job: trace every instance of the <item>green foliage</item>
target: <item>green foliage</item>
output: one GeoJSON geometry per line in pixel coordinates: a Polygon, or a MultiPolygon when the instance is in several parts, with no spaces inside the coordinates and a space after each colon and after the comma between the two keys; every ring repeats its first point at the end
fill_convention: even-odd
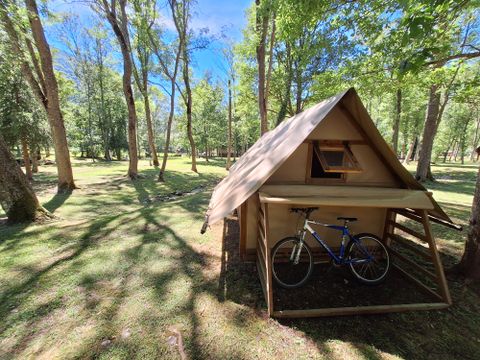
{"type": "MultiPolygon", "coordinates": [[[[20,71],[17,60],[4,44],[0,46],[0,59],[3,64],[10,64],[10,66],[0,66],[0,130],[5,141],[11,146],[18,145],[21,139],[25,139],[31,148],[38,148],[50,142],[50,135],[47,121],[44,113],[33,96],[20,71]]],[[[4,40],[2,35],[0,33],[0,39],[4,40]]]]}

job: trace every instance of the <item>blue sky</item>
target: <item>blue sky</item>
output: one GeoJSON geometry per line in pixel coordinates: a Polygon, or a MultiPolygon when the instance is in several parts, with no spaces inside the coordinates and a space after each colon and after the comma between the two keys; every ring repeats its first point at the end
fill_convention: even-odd
{"type": "MultiPolygon", "coordinates": [[[[240,41],[242,37],[242,30],[246,24],[246,11],[252,2],[252,0],[197,0],[193,8],[193,16],[191,27],[196,30],[208,28],[209,34],[219,38],[222,33],[226,36],[236,42],[240,41]]],[[[218,50],[222,45],[215,40],[207,50],[201,50],[196,52],[193,59],[194,73],[195,78],[202,77],[207,70],[215,77],[224,78],[225,76],[222,67],[223,62],[219,54],[218,50]]],[[[48,3],[49,10],[53,12],[68,12],[77,14],[86,27],[90,25],[90,20],[94,13],[85,2],[78,2],[74,0],[53,0],[48,3]]],[[[167,16],[163,15],[162,22],[165,28],[174,30],[173,23],[167,16]]],[[[53,37],[53,33],[47,33],[53,46],[62,47],[53,37]]],[[[159,4],[162,4],[162,0],[159,0],[159,4]]]]}

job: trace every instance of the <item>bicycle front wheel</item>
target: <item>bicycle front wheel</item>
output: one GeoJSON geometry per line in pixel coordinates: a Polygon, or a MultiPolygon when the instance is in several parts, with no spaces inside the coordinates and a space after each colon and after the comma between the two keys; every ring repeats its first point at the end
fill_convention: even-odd
{"type": "Polygon", "coordinates": [[[390,260],[388,252],[386,248],[376,235],[364,233],[356,236],[357,242],[353,241],[350,242],[347,248],[347,258],[349,261],[349,268],[353,276],[362,283],[370,285],[375,285],[380,283],[385,279],[390,268],[390,260]]]}
{"type": "Polygon", "coordinates": [[[309,247],[306,243],[295,237],[289,237],[279,241],[272,250],[272,273],[273,277],[278,284],[283,287],[289,289],[300,287],[308,281],[313,269],[313,258],[312,253],[309,247]]]}

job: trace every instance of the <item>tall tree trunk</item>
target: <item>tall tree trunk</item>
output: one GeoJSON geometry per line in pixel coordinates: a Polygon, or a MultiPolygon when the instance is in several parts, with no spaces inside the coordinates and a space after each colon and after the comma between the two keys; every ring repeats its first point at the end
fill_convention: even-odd
{"type": "Polygon", "coordinates": [[[155,143],[152,123],[152,118],[151,114],[150,103],[148,94],[147,92],[145,96],[144,94],[144,102],[146,119],[147,127],[147,133],[149,146],[153,163],[154,166],[158,168],[159,164],[155,143]]]}
{"type": "Polygon", "coordinates": [[[437,129],[437,124],[440,107],[440,94],[438,91],[438,86],[434,84],[430,88],[430,92],[422,140],[419,155],[416,173],[416,180],[423,182],[427,180],[433,180],[433,178],[429,177],[430,168],[430,164],[434,140],[437,129]]]}
{"type": "Polygon", "coordinates": [[[403,162],[408,165],[414,156],[414,154],[417,144],[418,138],[419,137],[415,136],[410,145],[408,150],[407,154],[406,154],[403,162]]]}
{"type": "Polygon", "coordinates": [[[256,32],[259,39],[256,49],[256,54],[258,70],[258,101],[260,120],[260,131],[262,135],[268,131],[268,125],[265,86],[265,71],[266,39],[268,28],[268,16],[262,13],[260,8],[261,4],[261,0],[256,0],[256,32]]]}
{"type": "MultiPolygon", "coordinates": [[[[128,176],[132,179],[136,179],[138,176],[138,164],[137,143],[136,128],[137,120],[133,89],[131,85],[132,73],[132,62],[130,46],[129,47],[128,21],[126,13],[126,0],[120,0],[119,3],[122,17],[121,22],[118,20],[116,10],[109,8],[106,0],[103,0],[104,8],[107,19],[111,25],[121,49],[123,61],[123,76],[122,80],[123,86],[123,90],[127,105],[128,113],[128,141],[129,161],[128,176]]],[[[115,1],[111,3],[115,6],[115,1]]]]}
{"type": "Polygon", "coordinates": [[[478,109],[477,111],[477,118],[475,131],[472,144],[472,150],[470,158],[471,161],[475,161],[477,152],[476,151],[476,150],[478,146],[479,138],[480,118],[478,115],[478,109]]]}
{"type": "Polygon", "coordinates": [[[39,203],[33,189],[9,150],[2,136],[0,134],[0,204],[7,216],[9,223],[14,223],[28,221],[33,221],[42,218],[52,216],[39,203]]]}
{"type": "Polygon", "coordinates": [[[472,206],[472,211],[469,224],[469,229],[467,239],[465,245],[464,253],[460,262],[455,268],[453,269],[469,278],[480,280],[480,169],[477,176],[476,186],[472,206]]]}
{"type": "Polygon", "coordinates": [[[398,156],[398,147],[399,131],[401,119],[401,111],[402,97],[402,93],[401,88],[398,88],[396,92],[395,113],[394,123],[393,125],[392,146],[394,151],[398,156]]]}
{"type": "Polygon", "coordinates": [[[231,85],[231,81],[229,78],[228,83],[228,124],[227,145],[227,153],[226,170],[229,170],[231,165],[232,140],[232,98],[231,85]]]}
{"type": "Polygon", "coordinates": [[[53,68],[53,62],[49,46],[44,33],[43,27],[40,20],[36,2],[35,0],[25,0],[30,25],[34,41],[39,54],[41,69],[45,86],[46,96],[46,110],[52,133],[53,138],[58,175],[58,192],[69,192],[75,189],[69,151],[63,117],[60,106],[58,87],[53,68]]]}
{"type": "Polygon", "coordinates": [[[192,128],[192,93],[190,85],[189,70],[189,55],[186,48],[186,41],[184,41],[183,56],[183,78],[185,87],[186,97],[186,104],[187,126],[187,134],[190,145],[191,151],[191,157],[192,161],[191,166],[191,170],[197,174],[196,157],[196,149],[195,142],[193,137],[192,128]]]}
{"type": "Polygon", "coordinates": [[[34,173],[38,173],[38,161],[40,154],[37,146],[32,146],[31,150],[31,154],[30,154],[32,162],[32,172],[34,173]]]}
{"type": "Polygon", "coordinates": [[[455,146],[455,140],[456,142],[455,137],[448,146],[445,152],[444,151],[443,161],[441,162],[446,163],[446,161],[448,154],[449,153],[451,148],[455,146]]]}
{"type": "Polygon", "coordinates": [[[161,168],[159,172],[158,179],[159,182],[165,182],[164,175],[168,158],[168,153],[170,144],[171,130],[174,116],[175,104],[175,86],[176,86],[174,78],[172,78],[171,81],[170,105],[170,109],[167,124],[165,139],[164,151],[161,168]]]}
{"type": "Polygon", "coordinates": [[[25,170],[25,174],[28,180],[33,180],[33,178],[30,160],[30,156],[28,148],[28,144],[26,138],[22,135],[21,141],[22,149],[22,153],[24,162],[25,170]]]}

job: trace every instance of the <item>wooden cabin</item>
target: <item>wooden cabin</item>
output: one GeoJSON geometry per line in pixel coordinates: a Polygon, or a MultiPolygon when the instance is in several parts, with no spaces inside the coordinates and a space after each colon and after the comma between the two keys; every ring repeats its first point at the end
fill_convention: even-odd
{"type": "MultiPolygon", "coordinates": [[[[345,92],[328,99],[285,121],[273,130],[263,135],[232,167],[229,174],[214,190],[206,216],[205,226],[221,220],[234,210],[238,211],[240,227],[240,253],[245,261],[256,261],[259,275],[270,315],[277,317],[292,317],[400,311],[419,309],[437,309],[449,306],[451,301],[442,266],[430,226],[431,221],[458,228],[436,202],[428,191],[406,170],[378,131],[354,89],[350,89],[345,92]],[[298,217],[293,216],[288,210],[294,206],[318,206],[319,210],[313,213],[312,218],[324,222],[336,223],[337,216],[351,216],[359,219],[349,227],[355,232],[368,232],[378,235],[390,249],[390,254],[397,259],[394,266],[411,281],[436,298],[432,303],[384,305],[300,310],[279,310],[274,309],[270,251],[278,240],[296,233],[298,217]],[[392,242],[414,250],[433,264],[434,272],[426,269],[392,247],[392,242]],[[422,233],[409,228],[395,219],[399,216],[421,223],[422,233]],[[428,245],[425,251],[419,250],[410,244],[399,232],[416,238],[428,245]],[[408,269],[413,268],[419,273],[434,281],[435,287],[427,286],[420,276],[413,276],[408,269]]],[[[338,233],[328,228],[317,228],[319,235],[324,239],[338,241],[338,233]]],[[[313,241],[309,245],[317,246],[313,241]]]]}

